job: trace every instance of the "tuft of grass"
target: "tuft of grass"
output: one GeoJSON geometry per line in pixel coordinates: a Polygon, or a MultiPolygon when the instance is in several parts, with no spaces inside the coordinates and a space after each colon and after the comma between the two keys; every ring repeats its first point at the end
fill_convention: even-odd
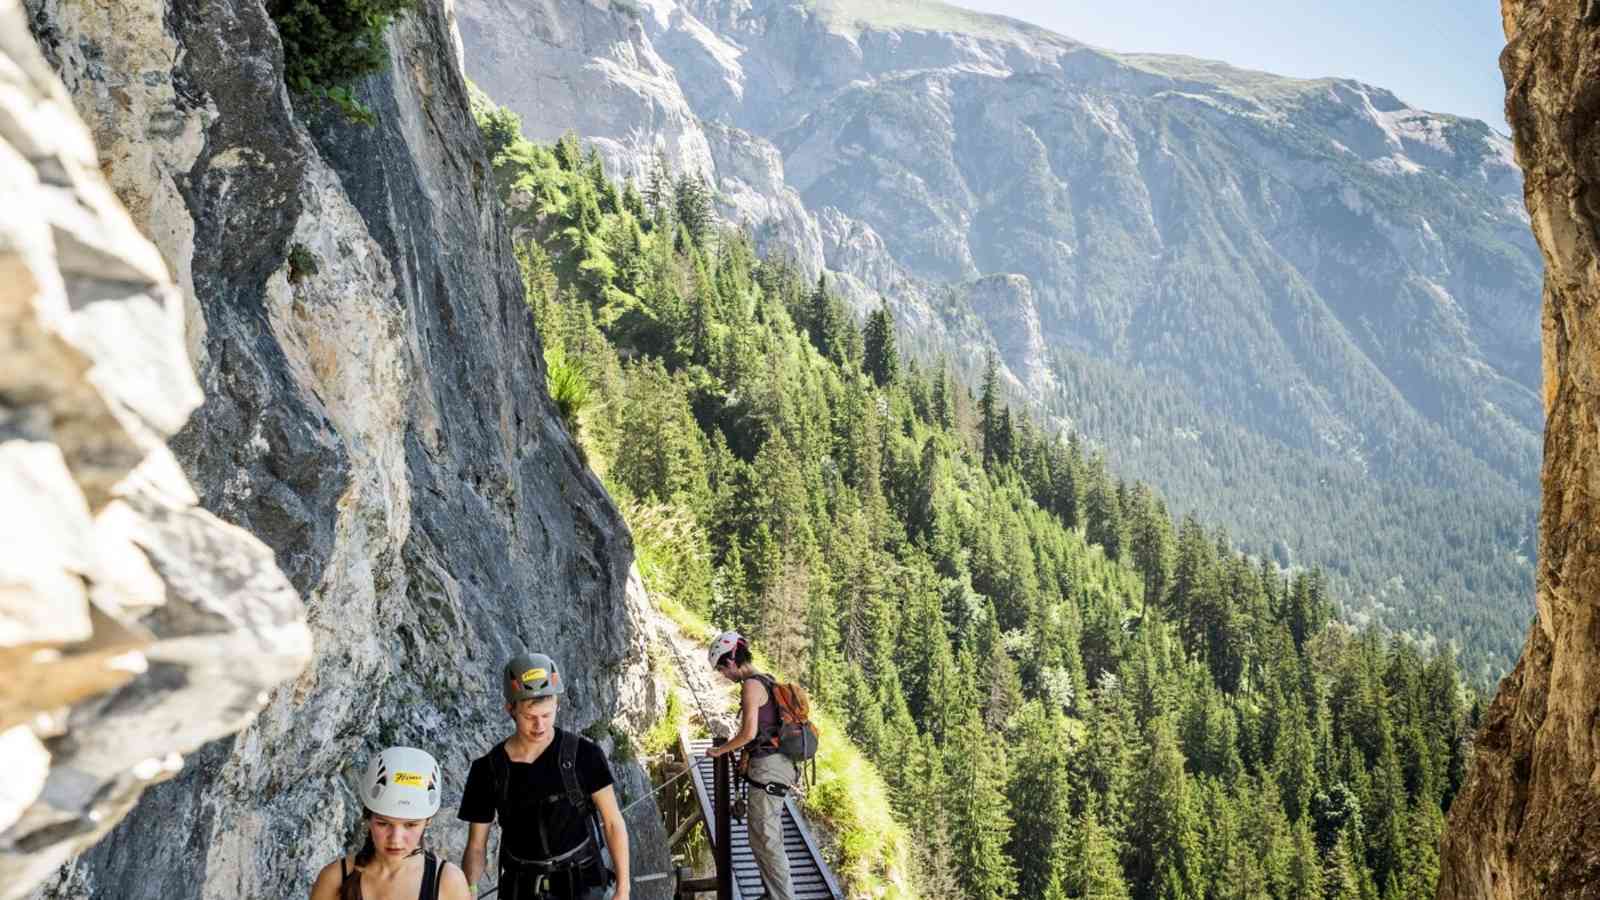
{"type": "Polygon", "coordinates": [[[288,278],[291,283],[298,283],[307,277],[316,275],[320,269],[317,258],[313,252],[303,244],[295,243],[290,248],[287,259],[289,266],[288,278]]]}
{"type": "Polygon", "coordinates": [[[687,710],[682,700],[681,689],[669,675],[669,682],[666,709],[662,717],[642,736],[641,743],[643,751],[646,755],[654,756],[666,753],[675,746],[679,730],[687,723],[688,717],[687,710]]]}
{"type": "Polygon", "coordinates": [[[546,347],[544,355],[548,370],[547,381],[549,393],[569,433],[576,437],[580,431],[579,414],[589,403],[591,396],[591,387],[581,362],[568,356],[560,346],[552,342],[546,347]]]}
{"type": "Polygon", "coordinates": [[[843,726],[826,711],[813,704],[813,717],[822,735],[816,760],[816,783],[806,791],[802,802],[809,816],[833,834],[838,857],[830,861],[851,896],[863,895],[886,900],[915,897],[908,883],[909,861],[909,842],[905,826],[893,816],[887,783],[861,750],[847,737],[843,726]]]}

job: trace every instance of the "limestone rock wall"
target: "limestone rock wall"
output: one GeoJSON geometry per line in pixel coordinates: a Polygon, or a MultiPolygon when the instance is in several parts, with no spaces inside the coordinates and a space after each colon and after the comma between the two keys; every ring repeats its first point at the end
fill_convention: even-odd
{"type": "MultiPolygon", "coordinates": [[[[282,48],[261,0],[27,0],[30,28],[93,131],[109,181],[181,281],[189,350],[207,399],[171,445],[207,509],[263,539],[306,602],[317,653],[309,666],[238,739],[210,744],[189,772],[149,793],[127,821],[48,883],[41,897],[272,898],[304,895],[316,868],[358,840],[359,803],[351,788],[371,752],[401,742],[434,751],[447,773],[446,805],[429,838],[456,857],[465,833],[451,815],[469,762],[507,732],[494,672],[520,647],[548,650],[568,669],[564,720],[627,755],[617,738],[652,722],[660,703],[644,657],[639,609],[626,590],[633,549],[611,501],[578,457],[545,392],[543,367],[467,98],[448,0],[424,0],[385,32],[390,67],[356,88],[378,119],[369,128],[291,100],[282,83],[282,48]]],[[[663,872],[668,862],[655,806],[643,802],[629,814],[637,873],[663,872]]],[[[616,767],[625,802],[649,789],[638,763],[622,758],[616,767]]]]}
{"type": "Polygon", "coordinates": [[[248,723],[278,684],[302,670],[312,647],[300,599],[262,542],[205,511],[165,442],[202,400],[182,345],[181,299],[155,247],[141,236],[101,175],[94,144],[63,88],[31,40],[20,5],[0,1],[0,320],[0,872],[0,898],[16,898],[122,819],[146,788],[186,769],[187,753],[248,723]]]}
{"type": "Polygon", "coordinates": [[[1478,736],[1469,780],[1453,805],[1442,848],[1440,900],[1495,900],[1515,898],[1600,898],[1600,429],[1600,268],[1600,10],[1594,3],[1505,0],[1502,6],[1509,44],[1501,58],[1518,160],[1524,169],[1526,202],[1546,265],[1543,310],[1543,393],[1546,416],[1537,577],[1537,616],[1518,665],[1502,683],[1478,736]]]}

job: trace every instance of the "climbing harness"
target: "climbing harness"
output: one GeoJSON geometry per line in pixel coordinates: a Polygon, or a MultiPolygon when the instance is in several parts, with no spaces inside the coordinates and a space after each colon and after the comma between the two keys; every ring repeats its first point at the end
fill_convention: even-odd
{"type": "MultiPolygon", "coordinates": [[[[671,877],[670,873],[655,873],[631,878],[630,881],[635,885],[663,880],[671,877]]],[[[499,885],[491,888],[482,894],[478,895],[479,900],[483,900],[495,894],[499,891],[499,885]]]]}
{"type": "Polygon", "coordinates": [[[769,795],[781,798],[786,797],[792,789],[792,786],[781,782],[758,782],[746,775],[745,780],[749,785],[760,789],[769,795]]]}

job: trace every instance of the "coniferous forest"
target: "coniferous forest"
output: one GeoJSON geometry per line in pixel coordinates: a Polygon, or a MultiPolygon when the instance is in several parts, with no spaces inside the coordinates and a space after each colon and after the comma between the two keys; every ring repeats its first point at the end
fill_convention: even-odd
{"type": "Polygon", "coordinates": [[[566,422],[627,512],[654,589],[719,625],[744,630],[777,668],[802,681],[873,761],[891,789],[894,815],[917,834],[911,885],[926,898],[1431,898],[1443,815],[1459,786],[1478,703],[1451,655],[1336,621],[1325,580],[1317,571],[1284,572],[1235,552],[1227,534],[1171,510],[1148,486],[1123,481],[1073,435],[1046,433],[1002,398],[992,368],[980,384],[960,385],[940,360],[900,354],[895,324],[883,307],[858,320],[827,287],[780,259],[758,259],[747,234],[718,224],[706,183],[660,166],[642,183],[617,184],[573,135],[548,148],[523,141],[516,117],[477,97],[477,114],[492,156],[549,370],[549,388],[566,422]]]}

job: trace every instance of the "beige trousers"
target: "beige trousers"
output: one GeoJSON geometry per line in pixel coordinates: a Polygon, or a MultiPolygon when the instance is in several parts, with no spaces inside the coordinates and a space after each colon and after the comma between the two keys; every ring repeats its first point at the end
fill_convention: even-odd
{"type": "MultiPolygon", "coordinates": [[[[782,813],[784,798],[772,795],[754,785],[749,785],[747,822],[750,845],[765,886],[766,896],[772,900],[793,900],[794,894],[784,842],[782,813]]],[[[794,785],[797,775],[794,763],[780,753],[752,758],[748,774],[754,782],[794,785]]]]}

